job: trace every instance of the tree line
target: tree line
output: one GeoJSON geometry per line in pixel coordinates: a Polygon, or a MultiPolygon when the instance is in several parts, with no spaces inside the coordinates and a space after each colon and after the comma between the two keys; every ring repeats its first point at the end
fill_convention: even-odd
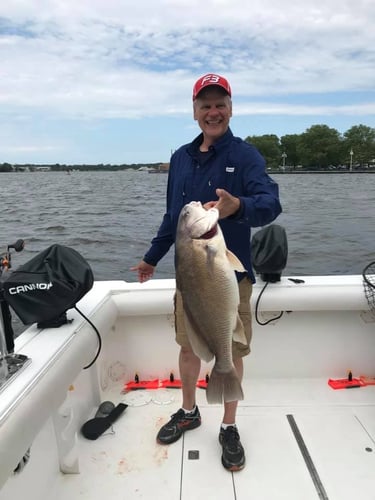
{"type": "MultiPolygon", "coordinates": [[[[246,137],[245,141],[254,145],[264,157],[268,167],[272,170],[287,170],[302,169],[309,170],[354,169],[375,168],[375,129],[362,124],[351,127],[342,135],[335,129],[321,123],[320,125],[313,125],[301,134],[292,134],[279,137],[273,134],[246,137]]],[[[70,165],[57,163],[49,165],[22,164],[14,165],[7,163],[0,163],[0,172],[7,172],[26,169],[33,170],[41,166],[48,167],[53,171],[60,171],[79,170],[84,171],[103,170],[112,171],[128,169],[138,169],[142,167],[157,168],[161,163],[148,164],[123,164],[119,165],[107,164],[92,165],[88,164],[70,165]]]]}
{"type": "Polygon", "coordinates": [[[142,167],[147,168],[158,168],[161,163],[133,164],[62,164],[58,163],[52,164],[35,164],[31,163],[19,164],[12,164],[5,162],[0,164],[0,172],[6,172],[23,171],[27,169],[29,171],[36,171],[42,168],[47,168],[51,171],[60,172],[83,171],[117,171],[130,169],[137,170],[142,167]]]}
{"type": "Polygon", "coordinates": [[[266,160],[267,166],[273,169],[284,169],[292,170],[298,167],[307,170],[321,170],[339,168],[363,169],[375,166],[375,129],[362,124],[353,126],[342,135],[335,129],[323,124],[312,126],[301,134],[284,135],[280,138],[276,135],[249,136],[244,140],[257,147],[266,160]]]}

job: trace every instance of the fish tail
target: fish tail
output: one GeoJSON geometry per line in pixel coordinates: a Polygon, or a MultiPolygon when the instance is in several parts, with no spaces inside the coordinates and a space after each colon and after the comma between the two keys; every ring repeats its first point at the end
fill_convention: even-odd
{"type": "Polygon", "coordinates": [[[224,378],[224,402],[238,401],[244,399],[244,396],[240,381],[238,377],[237,373],[234,367],[224,378]]]}
{"type": "Polygon", "coordinates": [[[206,394],[207,402],[210,404],[220,404],[224,401],[227,402],[243,400],[244,396],[240,381],[234,367],[229,373],[221,373],[214,367],[211,373],[207,387],[206,394]]]}
{"type": "Polygon", "coordinates": [[[224,374],[218,372],[215,365],[210,375],[208,385],[207,383],[206,396],[207,402],[210,404],[221,404],[223,400],[224,386],[224,374]]]}

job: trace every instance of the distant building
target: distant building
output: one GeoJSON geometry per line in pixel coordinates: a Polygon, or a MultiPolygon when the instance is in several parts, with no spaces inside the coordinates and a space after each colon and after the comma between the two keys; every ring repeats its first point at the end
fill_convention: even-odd
{"type": "Polygon", "coordinates": [[[41,171],[39,172],[51,171],[51,167],[49,166],[36,166],[38,167],[34,167],[34,171],[41,171]]]}
{"type": "Polygon", "coordinates": [[[157,168],[153,168],[148,170],[149,173],[168,173],[170,164],[168,163],[160,163],[158,167],[157,168]]]}

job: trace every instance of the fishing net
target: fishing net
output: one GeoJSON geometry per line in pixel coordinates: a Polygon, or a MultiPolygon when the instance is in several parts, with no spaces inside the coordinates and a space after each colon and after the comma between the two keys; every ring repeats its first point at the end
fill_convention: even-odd
{"type": "Polygon", "coordinates": [[[362,273],[364,290],[368,304],[373,315],[375,316],[375,260],[365,267],[362,273]]]}

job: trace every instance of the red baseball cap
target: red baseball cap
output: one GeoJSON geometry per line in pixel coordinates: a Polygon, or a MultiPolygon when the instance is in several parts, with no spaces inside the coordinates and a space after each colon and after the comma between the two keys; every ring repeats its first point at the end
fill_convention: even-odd
{"type": "Polygon", "coordinates": [[[224,89],[231,98],[231,88],[229,82],[223,77],[219,75],[210,73],[203,76],[198,79],[193,88],[193,102],[197,98],[198,94],[206,87],[215,85],[220,87],[224,89]]]}

